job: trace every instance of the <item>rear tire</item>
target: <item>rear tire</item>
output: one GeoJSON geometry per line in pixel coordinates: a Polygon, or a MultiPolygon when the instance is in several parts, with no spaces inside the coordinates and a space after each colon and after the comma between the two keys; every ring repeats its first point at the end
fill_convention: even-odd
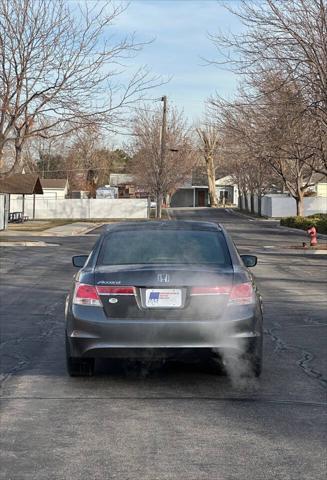
{"type": "Polygon", "coordinates": [[[247,358],[249,358],[250,367],[252,372],[254,376],[258,378],[261,375],[262,371],[262,357],[252,356],[247,358]]]}
{"type": "Polygon", "coordinates": [[[249,362],[249,366],[251,370],[251,373],[256,377],[260,377],[260,376],[262,372],[262,336],[260,336],[250,342],[248,346],[247,351],[245,355],[246,360],[249,362]]]}
{"type": "Polygon", "coordinates": [[[214,375],[222,376],[224,377],[228,375],[226,368],[224,364],[223,359],[222,357],[215,354],[215,355],[210,357],[206,362],[206,370],[210,373],[214,375]]]}
{"type": "Polygon", "coordinates": [[[71,357],[70,353],[70,349],[68,340],[66,335],[66,366],[68,374],[72,377],[83,376],[93,376],[95,371],[95,358],[87,358],[71,357]]]}

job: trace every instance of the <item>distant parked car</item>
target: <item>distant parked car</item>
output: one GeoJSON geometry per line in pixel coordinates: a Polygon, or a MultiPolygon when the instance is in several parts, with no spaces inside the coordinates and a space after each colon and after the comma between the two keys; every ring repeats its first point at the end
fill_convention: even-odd
{"type": "Polygon", "coordinates": [[[248,268],[256,265],[256,256],[239,255],[233,243],[222,226],[207,222],[132,222],[110,225],[97,242],[90,255],[73,256],[73,264],[80,269],[75,278],[66,302],[66,348],[68,374],[73,375],[93,375],[96,357],[138,358],[148,354],[168,357],[192,352],[200,356],[203,350],[216,353],[228,349],[242,352],[242,356],[249,364],[255,375],[260,375],[262,360],[262,322],[261,299],[248,268]]]}

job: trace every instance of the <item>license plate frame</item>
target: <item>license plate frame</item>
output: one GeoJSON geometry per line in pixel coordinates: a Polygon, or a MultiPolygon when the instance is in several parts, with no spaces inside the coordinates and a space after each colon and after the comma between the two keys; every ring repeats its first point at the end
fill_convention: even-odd
{"type": "Polygon", "coordinates": [[[175,308],[182,308],[183,297],[182,294],[182,289],[178,288],[171,288],[167,289],[157,288],[147,288],[145,292],[145,304],[146,308],[156,309],[175,308]]]}

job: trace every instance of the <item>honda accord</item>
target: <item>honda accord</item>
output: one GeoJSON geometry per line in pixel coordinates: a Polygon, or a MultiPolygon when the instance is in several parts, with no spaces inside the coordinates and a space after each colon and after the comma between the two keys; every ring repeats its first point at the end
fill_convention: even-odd
{"type": "Polygon", "coordinates": [[[78,255],[73,257],[73,265],[79,268],[66,301],[66,351],[68,372],[71,376],[94,375],[96,357],[119,358],[138,358],[148,354],[167,357],[182,353],[200,354],[204,349],[218,356],[227,351],[240,352],[242,360],[248,362],[254,375],[260,376],[262,360],[262,302],[253,277],[248,268],[256,265],[257,259],[252,255],[240,255],[223,226],[208,222],[177,221],[120,222],[109,226],[100,237],[89,255],[78,255]]]}

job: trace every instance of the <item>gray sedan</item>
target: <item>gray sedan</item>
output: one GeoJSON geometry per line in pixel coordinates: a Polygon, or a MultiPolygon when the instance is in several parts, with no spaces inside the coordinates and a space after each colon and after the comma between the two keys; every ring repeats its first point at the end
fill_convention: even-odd
{"type": "Polygon", "coordinates": [[[100,237],[90,254],[73,256],[73,264],[79,268],[66,302],[66,349],[68,373],[72,376],[94,374],[96,357],[118,358],[172,357],[191,354],[199,359],[204,352],[223,358],[226,353],[234,352],[255,376],[260,376],[262,361],[262,312],[261,299],[252,276],[247,267],[255,266],[257,257],[250,255],[239,255],[233,243],[223,227],[209,222],[129,222],[111,225],[100,237]]]}

